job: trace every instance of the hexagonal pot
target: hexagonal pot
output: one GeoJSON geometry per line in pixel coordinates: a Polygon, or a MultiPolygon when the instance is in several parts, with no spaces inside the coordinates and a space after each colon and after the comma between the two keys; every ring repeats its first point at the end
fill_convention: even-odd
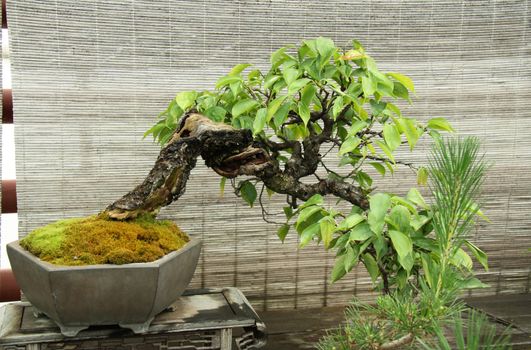
{"type": "Polygon", "coordinates": [[[42,261],[21,247],[17,241],[7,245],[7,251],[14,275],[24,294],[38,312],[46,315],[57,323],[63,335],[74,336],[81,330],[93,325],[107,325],[118,324],[122,327],[131,329],[136,333],[145,332],[155,316],[173,303],[183,292],[189,283],[195,271],[202,245],[200,240],[193,239],[179,250],[172,252],[153,262],[113,265],[61,266],[42,261]]]}

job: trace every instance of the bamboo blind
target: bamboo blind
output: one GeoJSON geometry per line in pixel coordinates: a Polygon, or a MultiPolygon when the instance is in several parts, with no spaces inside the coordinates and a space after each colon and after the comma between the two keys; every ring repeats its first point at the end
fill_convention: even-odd
{"type": "MultiPolygon", "coordinates": [[[[159,148],[141,136],[179,90],[213,88],[216,79],[237,63],[248,62],[267,69],[269,54],[278,47],[317,36],[326,36],[345,46],[356,37],[376,59],[383,71],[400,71],[414,78],[417,91],[413,106],[405,106],[405,114],[422,120],[437,116],[446,116],[461,134],[477,134],[492,165],[485,189],[485,211],[493,223],[480,223],[473,240],[489,254],[491,269],[479,275],[491,288],[475,292],[485,294],[529,292],[530,277],[531,217],[531,88],[529,1],[338,1],[180,1],[114,0],[68,1],[8,0],[12,54],[14,109],[15,115],[20,236],[26,235],[33,228],[58,219],[93,214],[135,186],[150,170],[159,148]]],[[[316,245],[297,251],[297,237],[291,233],[284,245],[275,237],[276,226],[262,223],[259,208],[249,209],[230,192],[220,198],[218,177],[202,165],[194,169],[185,196],[162,212],[164,217],[173,219],[192,236],[204,239],[204,250],[193,283],[194,287],[236,286],[244,292],[258,309],[312,307],[345,303],[354,293],[363,299],[371,295],[370,279],[361,267],[333,286],[328,283],[333,257],[316,245]]],[[[416,181],[407,168],[381,183],[378,188],[404,194],[416,181]]],[[[426,141],[414,153],[404,152],[406,159],[425,163],[426,141]]],[[[284,198],[278,194],[265,202],[268,210],[280,209],[284,198]]]]}

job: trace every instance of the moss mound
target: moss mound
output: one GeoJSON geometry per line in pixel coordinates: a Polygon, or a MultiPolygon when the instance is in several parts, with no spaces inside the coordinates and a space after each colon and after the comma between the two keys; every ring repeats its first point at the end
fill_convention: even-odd
{"type": "Polygon", "coordinates": [[[110,220],[97,216],[90,217],[61,220],[35,230],[20,241],[21,246],[42,260],[59,265],[123,264],[138,262],[150,262],[158,259],[172,251],[178,250],[189,241],[189,237],[184,233],[171,221],[156,220],[150,217],[146,217],[126,222],[110,220]]]}

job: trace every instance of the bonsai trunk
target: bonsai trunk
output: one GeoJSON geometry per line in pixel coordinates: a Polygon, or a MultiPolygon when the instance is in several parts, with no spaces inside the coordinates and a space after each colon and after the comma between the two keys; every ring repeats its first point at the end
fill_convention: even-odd
{"type": "Polygon", "coordinates": [[[222,166],[223,161],[230,160],[225,166],[225,172],[238,175],[248,167],[261,168],[268,164],[259,157],[264,155],[261,150],[251,147],[252,135],[248,130],[237,130],[225,124],[213,122],[205,116],[193,113],[185,117],[169,142],[161,151],[151,171],[142,183],[124,196],[108,206],[101,214],[109,218],[119,220],[130,220],[142,215],[149,215],[156,216],[161,207],[168,205],[184,194],[186,185],[191,171],[195,166],[197,157],[202,156],[205,160],[207,165],[215,169],[222,166]]]}
{"type": "Polygon", "coordinates": [[[249,175],[261,179],[267,187],[276,192],[290,195],[301,200],[306,200],[315,194],[331,194],[364,208],[368,206],[367,200],[359,188],[345,182],[326,179],[313,184],[306,184],[299,181],[301,175],[291,169],[298,167],[304,168],[309,163],[315,163],[315,159],[296,158],[286,166],[286,170],[282,171],[277,160],[271,157],[265,145],[254,142],[250,130],[239,130],[222,123],[217,123],[198,113],[191,113],[184,117],[168,144],[162,149],[154,166],[142,183],[130,192],[107,207],[100,215],[115,220],[131,220],[143,215],[156,216],[161,207],[168,205],[184,194],[189,175],[196,164],[197,157],[201,156],[207,165],[220,175],[231,178],[241,175],[249,175]]]}

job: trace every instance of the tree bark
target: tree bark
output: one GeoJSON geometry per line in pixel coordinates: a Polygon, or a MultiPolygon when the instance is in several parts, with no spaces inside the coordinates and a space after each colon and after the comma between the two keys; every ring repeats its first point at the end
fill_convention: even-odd
{"type": "MultiPolygon", "coordinates": [[[[237,130],[227,125],[210,121],[207,117],[194,113],[186,116],[182,121],[180,126],[166,146],[162,149],[154,166],[143,182],[130,192],[107,207],[101,214],[111,219],[122,220],[133,219],[145,214],[156,216],[161,207],[168,205],[184,194],[186,185],[191,171],[195,166],[197,157],[202,156],[210,167],[219,167],[223,161],[230,159],[236,154],[244,154],[256,157],[261,154],[261,150],[250,148],[252,141],[252,134],[247,130],[237,130]]],[[[231,169],[225,169],[226,174],[235,176],[246,170],[250,171],[251,163],[242,169],[232,164],[227,165],[231,169]]],[[[254,168],[258,169],[266,162],[259,161],[254,168]]]]}
{"type": "Polygon", "coordinates": [[[156,216],[161,208],[176,200],[183,195],[191,170],[195,167],[197,157],[201,156],[207,165],[220,175],[230,178],[242,175],[258,177],[270,189],[278,193],[288,194],[301,200],[306,200],[316,194],[331,194],[364,208],[368,208],[368,201],[359,187],[340,181],[326,179],[313,184],[306,184],[299,181],[300,177],[308,175],[308,171],[315,170],[318,160],[318,145],[314,144],[304,143],[305,148],[303,156],[298,155],[288,162],[285,171],[281,170],[277,161],[269,155],[267,147],[254,142],[250,130],[237,130],[228,125],[214,122],[201,114],[191,113],[183,118],[180,125],[168,143],[161,151],[152,169],[143,182],[130,192],[107,207],[101,214],[109,219],[122,220],[130,220],[142,215],[156,216]]]}

